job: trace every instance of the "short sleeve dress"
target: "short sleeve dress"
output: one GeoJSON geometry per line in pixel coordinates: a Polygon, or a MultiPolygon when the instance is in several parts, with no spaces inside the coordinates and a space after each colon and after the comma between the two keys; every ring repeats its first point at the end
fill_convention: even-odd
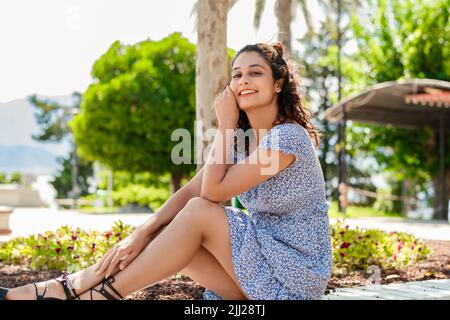
{"type": "MultiPolygon", "coordinates": [[[[239,201],[247,208],[248,213],[230,206],[224,206],[229,223],[233,263],[237,279],[248,297],[253,300],[301,300],[320,299],[324,294],[332,272],[332,255],[328,213],[329,204],[326,200],[325,183],[319,160],[315,152],[313,142],[305,128],[298,123],[283,123],[273,127],[262,138],[257,147],[264,149],[269,148],[297,156],[295,161],[279,173],[260,184],[238,196],[239,201]]],[[[212,290],[206,289],[202,297],[207,300],[219,300],[224,299],[212,290]]],[[[236,162],[245,158],[245,152],[232,153],[236,162]]]]}

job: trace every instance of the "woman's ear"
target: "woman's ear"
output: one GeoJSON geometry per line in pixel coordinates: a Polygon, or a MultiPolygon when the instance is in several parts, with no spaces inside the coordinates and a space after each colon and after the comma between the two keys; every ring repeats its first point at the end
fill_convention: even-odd
{"type": "Polygon", "coordinates": [[[275,92],[279,93],[280,91],[281,93],[282,85],[282,80],[280,79],[281,80],[276,80],[275,83],[275,92]]]}

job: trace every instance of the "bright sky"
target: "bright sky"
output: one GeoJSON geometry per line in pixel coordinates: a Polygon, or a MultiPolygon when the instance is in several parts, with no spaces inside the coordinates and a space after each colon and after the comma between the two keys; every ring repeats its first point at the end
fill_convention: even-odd
{"type": "MultiPolygon", "coordinates": [[[[0,64],[0,103],[25,97],[33,92],[42,95],[68,95],[75,91],[84,91],[91,82],[90,72],[94,61],[100,57],[116,39],[128,45],[148,38],[158,40],[175,31],[182,32],[191,42],[196,43],[196,34],[193,30],[194,18],[190,13],[195,0],[52,0],[1,0],[0,5],[0,41],[1,45],[0,64]]],[[[237,50],[249,43],[274,41],[277,30],[273,9],[275,0],[267,0],[260,29],[256,34],[253,27],[253,20],[255,0],[240,0],[230,12],[228,20],[228,47],[237,50]]],[[[298,12],[292,28],[294,39],[300,37],[305,29],[302,15],[298,12]]],[[[310,0],[313,14],[318,14],[316,1],[310,0]]],[[[298,47],[294,40],[294,51],[298,47]]]]}

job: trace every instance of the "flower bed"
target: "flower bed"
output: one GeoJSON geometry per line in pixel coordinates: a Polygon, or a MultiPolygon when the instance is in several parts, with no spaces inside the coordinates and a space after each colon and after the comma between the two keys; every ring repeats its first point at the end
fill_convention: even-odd
{"type": "MultiPolygon", "coordinates": [[[[398,232],[387,233],[379,230],[351,229],[342,220],[331,226],[334,266],[333,275],[326,290],[330,291],[338,287],[358,286],[367,284],[373,274],[373,267],[378,268],[380,284],[386,283],[423,280],[439,278],[450,278],[450,241],[420,240],[409,234],[398,232]]],[[[131,232],[134,228],[117,221],[110,231],[101,233],[97,231],[85,231],[64,226],[54,232],[49,232],[24,238],[15,238],[0,246],[0,286],[13,287],[32,282],[45,280],[59,276],[62,271],[75,272],[93,264],[109,249],[131,232]]],[[[202,299],[204,288],[182,274],[177,274],[153,286],[129,295],[127,299],[202,299]]]]}

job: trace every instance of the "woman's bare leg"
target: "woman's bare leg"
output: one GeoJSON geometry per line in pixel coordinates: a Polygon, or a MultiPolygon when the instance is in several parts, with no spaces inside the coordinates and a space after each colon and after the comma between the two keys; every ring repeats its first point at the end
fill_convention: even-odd
{"type": "Polygon", "coordinates": [[[213,255],[203,247],[201,247],[195,256],[188,265],[182,270],[180,272],[190,277],[192,280],[206,288],[215,292],[226,300],[245,300],[246,296],[241,291],[231,277],[213,255]]]}
{"type": "MultiPolygon", "coordinates": [[[[77,295],[80,295],[101,282],[105,275],[96,275],[96,267],[100,261],[89,267],[67,276],[77,295]]],[[[47,285],[47,290],[44,297],[52,297],[62,299],[66,299],[63,287],[54,278],[49,280],[36,283],[39,294],[43,294],[47,285]]],[[[16,300],[36,300],[36,290],[33,284],[29,284],[19,287],[10,289],[7,295],[7,299],[16,300]]],[[[112,275],[114,275],[120,271],[118,264],[112,271],[112,275]]],[[[153,239],[160,234],[164,228],[164,226],[154,234],[153,239]]]]}
{"type": "MultiPolygon", "coordinates": [[[[232,280],[237,283],[232,263],[228,221],[222,206],[201,198],[192,198],[161,234],[148,245],[139,256],[134,259],[125,269],[117,273],[113,285],[122,296],[126,295],[157,283],[185,268],[194,258],[202,245],[218,260],[232,280]]],[[[93,299],[106,299],[95,291],[93,295],[93,299]]],[[[86,292],[80,297],[84,299],[90,299],[90,292],[86,292]]],[[[109,288],[105,287],[111,294],[115,295],[109,288]]]]}

